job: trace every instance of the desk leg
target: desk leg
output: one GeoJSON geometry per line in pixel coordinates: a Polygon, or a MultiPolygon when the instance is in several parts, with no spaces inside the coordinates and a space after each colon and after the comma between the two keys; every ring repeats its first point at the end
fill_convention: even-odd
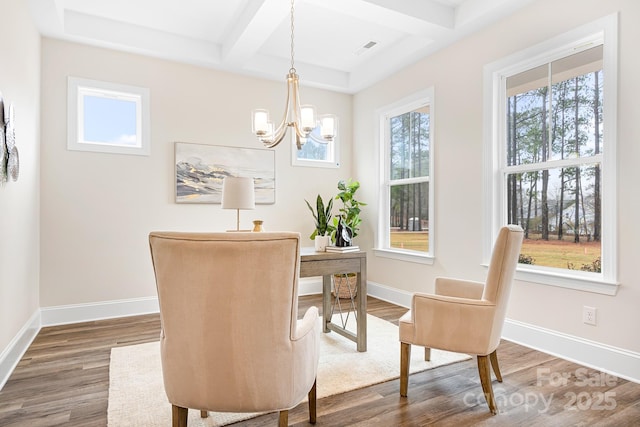
{"type": "Polygon", "coordinates": [[[367,350],[367,288],[366,265],[366,258],[361,259],[361,266],[360,271],[357,275],[357,351],[364,352],[367,350]]]}
{"type": "Polygon", "coordinates": [[[323,332],[326,333],[331,332],[327,326],[331,321],[331,275],[323,275],[323,320],[324,318],[323,327],[323,332]]]}

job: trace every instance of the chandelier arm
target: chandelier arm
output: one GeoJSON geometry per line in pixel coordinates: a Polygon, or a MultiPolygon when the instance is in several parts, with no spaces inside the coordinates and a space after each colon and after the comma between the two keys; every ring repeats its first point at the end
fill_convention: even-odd
{"type": "Polygon", "coordinates": [[[289,122],[291,94],[292,90],[291,88],[295,79],[296,75],[290,73],[287,77],[287,93],[285,103],[285,108],[283,116],[281,121],[276,129],[275,129],[271,138],[262,138],[260,139],[267,148],[272,148],[276,146],[281,142],[285,135],[288,127],[292,124],[289,122]]]}
{"type": "Polygon", "coordinates": [[[287,126],[284,126],[282,131],[278,134],[274,135],[274,139],[273,140],[269,140],[261,139],[265,147],[270,148],[272,148],[278,145],[284,138],[286,134],[286,132],[287,126]]]}
{"type": "Polygon", "coordinates": [[[303,140],[297,133],[295,139],[297,149],[300,150],[301,150],[303,146],[306,141],[304,143],[303,140]]]}
{"type": "Polygon", "coordinates": [[[308,134],[301,130],[300,127],[299,123],[297,121],[293,123],[293,127],[297,138],[299,138],[306,139],[308,136],[308,134]]]}
{"type": "Polygon", "coordinates": [[[293,95],[292,98],[291,112],[293,116],[292,120],[296,134],[300,138],[306,138],[306,133],[303,132],[300,127],[301,120],[300,115],[299,83],[298,77],[295,73],[292,77],[291,83],[293,95]]]}
{"type": "Polygon", "coordinates": [[[272,139],[280,141],[286,133],[287,129],[289,125],[286,120],[286,115],[282,120],[280,124],[278,126],[274,131],[272,139]]]}
{"type": "Polygon", "coordinates": [[[323,144],[327,144],[333,141],[334,141],[335,138],[327,139],[320,137],[320,138],[316,136],[313,132],[311,132],[305,137],[308,139],[310,139],[314,141],[315,142],[323,144]]]}

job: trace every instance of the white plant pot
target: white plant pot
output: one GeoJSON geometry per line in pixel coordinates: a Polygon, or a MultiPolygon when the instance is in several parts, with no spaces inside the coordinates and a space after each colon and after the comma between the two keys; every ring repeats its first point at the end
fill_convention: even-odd
{"type": "Polygon", "coordinates": [[[318,252],[324,252],[326,251],[326,247],[329,245],[330,241],[330,236],[328,235],[326,236],[316,236],[314,241],[315,245],[315,251],[318,252]]]}

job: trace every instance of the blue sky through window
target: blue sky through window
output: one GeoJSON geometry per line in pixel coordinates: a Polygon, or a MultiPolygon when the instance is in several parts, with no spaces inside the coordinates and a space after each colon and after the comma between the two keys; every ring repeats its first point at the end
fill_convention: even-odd
{"type": "Polygon", "coordinates": [[[83,97],[84,111],[84,141],[122,145],[138,146],[140,142],[136,140],[136,103],[132,101],[126,100],[86,95],[83,97]]]}

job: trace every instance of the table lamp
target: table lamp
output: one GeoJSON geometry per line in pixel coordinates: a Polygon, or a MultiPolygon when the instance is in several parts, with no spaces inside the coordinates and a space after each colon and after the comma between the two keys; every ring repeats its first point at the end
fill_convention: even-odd
{"type": "Polygon", "coordinates": [[[237,227],[235,231],[240,231],[239,226],[239,210],[244,209],[255,209],[255,202],[254,179],[249,177],[231,177],[229,176],[224,178],[222,192],[222,209],[237,209],[237,227]]]}

